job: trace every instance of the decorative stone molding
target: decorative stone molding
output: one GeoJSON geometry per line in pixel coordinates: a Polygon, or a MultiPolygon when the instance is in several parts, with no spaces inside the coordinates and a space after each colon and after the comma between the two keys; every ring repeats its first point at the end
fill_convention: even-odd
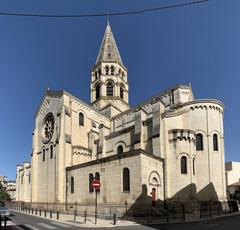
{"type": "Polygon", "coordinates": [[[75,145],[77,146],[72,146],[72,151],[73,155],[78,155],[85,156],[91,158],[92,156],[92,151],[89,149],[79,145],[75,145]]]}
{"type": "Polygon", "coordinates": [[[196,138],[196,134],[193,130],[183,129],[172,129],[174,130],[169,130],[168,135],[169,133],[169,141],[184,141],[195,142],[196,138]]]}

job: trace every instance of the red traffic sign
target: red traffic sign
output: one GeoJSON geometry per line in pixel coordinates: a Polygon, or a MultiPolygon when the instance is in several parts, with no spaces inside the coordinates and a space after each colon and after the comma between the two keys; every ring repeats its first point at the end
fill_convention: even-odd
{"type": "Polygon", "coordinates": [[[92,185],[93,189],[97,190],[100,189],[101,184],[99,180],[93,180],[92,185]]]}

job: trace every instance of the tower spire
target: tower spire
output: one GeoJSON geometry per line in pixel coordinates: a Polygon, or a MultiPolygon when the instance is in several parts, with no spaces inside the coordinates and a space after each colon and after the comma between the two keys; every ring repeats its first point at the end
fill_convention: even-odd
{"type": "Polygon", "coordinates": [[[114,37],[109,23],[109,15],[107,18],[107,24],[101,46],[95,64],[97,64],[101,62],[114,62],[123,65],[123,64],[118,48],[114,37]]]}
{"type": "Polygon", "coordinates": [[[108,117],[112,117],[120,113],[129,109],[129,89],[127,77],[127,68],[123,64],[120,54],[109,23],[109,14],[106,14],[107,18],[107,23],[104,35],[97,58],[96,62],[92,69],[91,74],[91,105],[100,111],[108,117]]]}

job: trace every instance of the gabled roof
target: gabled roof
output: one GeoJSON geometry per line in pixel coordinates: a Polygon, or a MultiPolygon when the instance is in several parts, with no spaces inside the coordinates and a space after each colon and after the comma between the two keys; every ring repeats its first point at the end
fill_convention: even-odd
{"type": "Polygon", "coordinates": [[[95,108],[87,103],[86,103],[73,95],[70,93],[66,91],[62,90],[58,91],[54,90],[48,90],[48,88],[45,92],[44,96],[35,114],[35,116],[36,118],[38,114],[43,104],[43,103],[47,97],[56,98],[61,98],[64,94],[72,98],[88,108],[102,116],[106,119],[109,120],[109,118],[100,111],[95,108]]]}
{"type": "Polygon", "coordinates": [[[120,54],[118,50],[117,45],[115,40],[110,26],[108,22],[105,32],[100,49],[95,64],[97,64],[100,62],[116,62],[122,65],[123,65],[123,63],[120,54]]]}

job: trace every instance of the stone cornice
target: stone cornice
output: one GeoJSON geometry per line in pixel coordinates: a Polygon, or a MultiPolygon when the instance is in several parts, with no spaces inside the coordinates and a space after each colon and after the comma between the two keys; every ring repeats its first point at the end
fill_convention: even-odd
{"type": "Polygon", "coordinates": [[[101,158],[87,162],[80,164],[72,166],[66,168],[66,171],[77,170],[75,169],[83,168],[91,166],[98,164],[106,163],[109,162],[117,160],[122,159],[128,158],[140,155],[142,154],[149,157],[162,162],[165,160],[161,158],[148,153],[143,150],[139,149],[135,149],[137,150],[128,151],[130,152],[125,152],[120,155],[117,154],[102,158],[101,158]]]}

